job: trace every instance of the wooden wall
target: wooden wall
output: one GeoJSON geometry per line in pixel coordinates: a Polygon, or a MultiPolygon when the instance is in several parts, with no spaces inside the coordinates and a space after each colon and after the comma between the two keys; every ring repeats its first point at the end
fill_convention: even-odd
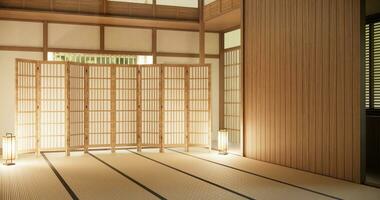
{"type": "Polygon", "coordinates": [[[252,158],[329,176],[356,182],[360,182],[360,23],[360,0],[251,0],[245,1],[244,14],[245,67],[244,72],[244,104],[245,155],[252,158]]]}

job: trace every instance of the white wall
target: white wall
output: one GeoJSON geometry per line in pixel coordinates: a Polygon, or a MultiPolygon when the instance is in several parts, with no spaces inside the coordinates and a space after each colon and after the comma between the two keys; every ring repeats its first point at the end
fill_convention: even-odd
{"type": "Polygon", "coordinates": [[[17,58],[34,59],[39,60],[43,59],[43,54],[40,52],[30,52],[8,51],[0,51],[0,81],[1,79],[0,90],[2,94],[0,105],[0,135],[4,135],[6,132],[10,132],[14,133],[15,129],[15,97],[15,59],[17,58]]]}
{"type": "Polygon", "coordinates": [[[105,49],[108,50],[132,51],[150,52],[152,49],[152,30],[150,29],[125,28],[123,27],[105,27],[104,33],[105,35],[105,49]]]}
{"type": "Polygon", "coordinates": [[[61,48],[84,49],[100,49],[100,30],[99,26],[82,25],[60,24],[53,24],[49,23],[48,28],[48,46],[51,48],[61,48]]]}
{"type": "Polygon", "coordinates": [[[0,45],[9,46],[16,46],[39,47],[43,47],[43,23],[35,22],[26,22],[14,21],[0,20],[0,45]]]}
{"type": "Polygon", "coordinates": [[[240,46],[241,40],[241,29],[236,29],[238,30],[235,30],[225,33],[224,46],[225,49],[235,47],[240,46]]]}
{"type": "Polygon", "coordinates": [[[205,36],[205,53],[208,54],[219,54],[219,33],[206,33],[205,36]]]}
{"type": "Polygon", "coordinates": [[[199,33],[197,32],[182,31],[162,30],[157,30],[157,51],[160,52],[164,52],[185,53],[199,53],[199,33]]]}

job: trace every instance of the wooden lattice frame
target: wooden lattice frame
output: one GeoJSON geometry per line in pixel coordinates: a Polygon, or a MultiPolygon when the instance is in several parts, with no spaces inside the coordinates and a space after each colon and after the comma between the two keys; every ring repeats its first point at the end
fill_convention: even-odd
{"type": "Polygon", "coordinates": [[[66,151],[68,156],[71,151],[81,149],[87,152],[89,148],[110,148],[113,152],[117,148],[133,146],[140,150],[144,147],[159,147],[161,152],[167,147],[183,147],[187,150],[191,146],[211,147],[211,115],[210,108],[211,70],[209,64],[201,65],[166,64],[152,65],[105,65],[85,64],[66,62],[53,62],[16,59],[16,132],[23,146],[23,139],[28,136],[28,144],[32,142],[27,148],[18,148],[23,152],[58,151],[66,151]],[[61,112],[60,125],[65,130],[60,132],[59,141],[52,141],[62,143],[58,146],[41,149],[41,105],[41,101],[46,99],[50,94],[44,94],[41,100],[41,90],[47,85],[41,87],[41,80],[57,77],[61,85],[59,88],[61,112]],[[156,129],[153,142],[146,141],[143,124],[150,123],[151,119],[144,117],[152,115],[143,115],[144,112],[150,112],[152,107],[156,115],[153,120],[155,124],[153,128],[156,129]],[[91,122],[107,123],[108,129],[98,128],[107,135],[98,143],[89,140],[94,134],[91,122]],[[60,74],[52,77],[41,75],[41,66],[60,66],[60,74]],[[165,142],[165,138],[170,139],[170,132],[168,128],[170,123],[174,123],[179,128],[175,131],[178,137],[170,142],[165,142]],[[23,127],[25,120],[24,113],[29,113],[29,120],[35,120],[31,123],[32,131],[24,131],[23,127]],[[105,120],[96,121],[92,115],[98,111],[106,114],[105,120]],[[193,120],[196,112],[203,112],[202,120],[193,120]],[[202,101],[201,109],[194,107],[196,101],[202,101]],[[196,93],[202,90],[202,99],[196,99],[196,93]],[[144,105],[144,102],[154,100],[154,106],[144,105]],[[195,139],[194,134],[202,133],[201,140],[195,139]],[[197,123],[202,123],[200,132],[196,132],[197,123]],[[174,113],[178,111],[177,115],[169,117],[166,113],[174,113]],[[179,90],[168,96],[164,96],[170,94],[169,89],[179,90]],[[25,99],[25,88],[31,98],[25,99]],[[153,97],[146,90],[154,89],[153,97]],[[96,103],[98,100],[107,102],[106,104],[96,103]],[[173,98],[174,93],[178,93],[180,97],[173,98]],[[103,108],[97,111],[93,105],[103,108]],[[25,72],[24,66],[31,68],[25,72]],[[97,96],[93,92],[103,94],[97,96]],[[197,74],[197,70],[204,70],[197,74]],[[24,81],[26,76],[29,81],[24,81]],[[125,69],[129,72],[121,72],[125,69]],[[176,110],[179,106],[182,110],[176,110]],[[179,119],[173,121],[173,117],[179,119]],[[153,69],[154,73],[148,69],[153,69]],[[203,87],[198,87],[200,83],[203,87]],[[28,104],[26,100],[32,102],[28,104]],[[129,108],[125,109],[126,104],[129,108]]]}

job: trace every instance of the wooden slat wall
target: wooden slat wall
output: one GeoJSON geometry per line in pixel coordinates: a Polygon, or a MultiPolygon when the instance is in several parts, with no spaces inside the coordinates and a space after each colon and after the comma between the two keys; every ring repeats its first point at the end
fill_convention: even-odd
{"type": "Polygon", "coordinates": [[[244,83],[245,121],[244,125],[245,135],[245,155],[252,158],[351,181],[360,182],[360,176],[360,22],[360,0],[288,0],[282,1],[266,0],[245,1],[244,10],[244,39],[245,43],[244,54],[244,83]]]}

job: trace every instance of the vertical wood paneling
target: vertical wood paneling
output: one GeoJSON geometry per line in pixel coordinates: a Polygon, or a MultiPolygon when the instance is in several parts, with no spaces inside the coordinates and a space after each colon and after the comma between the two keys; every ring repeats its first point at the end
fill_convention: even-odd
{"type": "Polygon", "coordinates": [[[287,0],[283,1],[265,0],[245,1],[244,14],[245,43],[244,52],[244,93],[245,111],[244,115],[245,145],[245,152],[248,157],[356,182],[360,181],[360,4],[360,0],[287,0]]]}

